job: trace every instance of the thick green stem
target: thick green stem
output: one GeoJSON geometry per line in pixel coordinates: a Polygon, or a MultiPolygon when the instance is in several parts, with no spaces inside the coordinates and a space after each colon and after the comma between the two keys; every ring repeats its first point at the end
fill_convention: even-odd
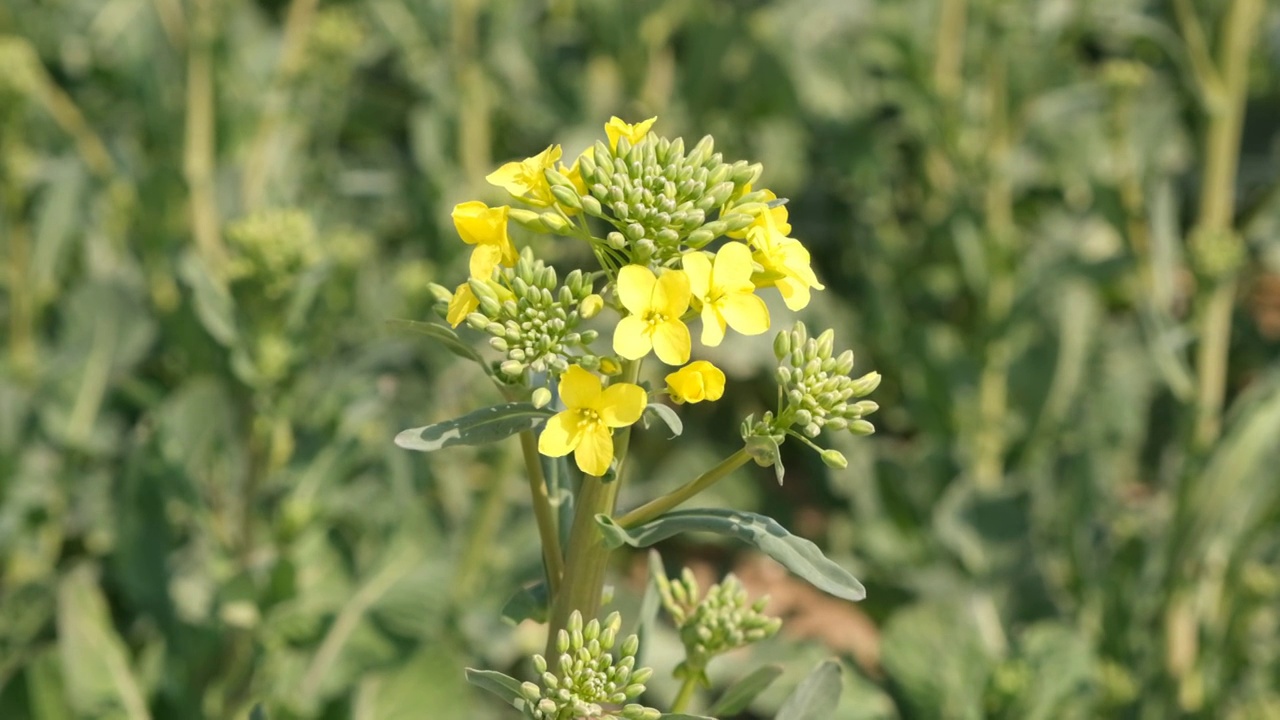
{"type": "Polygon", "coordinates": [[[965,35],[967,20],[967,0],[941,0],[936,33],[934,76],[934,84],[939,96],[950,99],[959,93],[965,43],[965,35]]]}
{"type": "Polygon", "coordinates": [[[689,673],[683,681],[677,696],[672,705],[671,710],[672,713],[681,713],[688,709],[688,706],[695,694],[698,681],[695,673],[689,673]]]}
{"type": "Polygon", "coordinates": [[[555,597],[559,590],[563,573],[563,557],[555,513],[553,512],[535,438],[531,430],[520,433],[521,448],[526,466],[534,513],[543,549],[543,554],[551,597],[555,597]]]}
{"type": "Polygon", "coordinates": [[[625,528],[631,528],[649,521],[669,511],[707,489],[746,463],[751,457],[746,449],[742,448],[697,478],[669,493],[653,500],[617,518],[616,523],[625,528]]]}
{"type": "MultiPolygon", "coordinates": [[[[563,580],[560,590],[553,598],[546,657],[553,667],[556,663],[555,642],[558,631],[566,627],[571,613],[576,610],[586,619],[597,617],[601,603],[604,579],[610,552],[605,544],[595,521],[597,514],[612,515],[623,476],[631,429],[627,427],[620,430],[615,440],[615,454],[617,458],[617,468],[614,479],[610,482],[595,476],[584,476],[577,496],[574,520],[571,527],[563,580]]],[[[626,362],[619,382],[635,383],[639,375],[640,361],[626,362]]]]}
{"type": "MultiPolygon", "coordinates": [[[[1209,113],[1209,124],[1205,139],[1204,169],[1198,221],[1193,238],[1198,242],[1219,242],[1231,232],[1241,136],[1247,92],[1249,57],[1261,24],[1264,0],[1234,0],[1223,22],[1216,76],[1218,80],[1205,90],[1209,113]]],[[[1237,279],[1233,270],[1229,275],[1218,279],[1211,290],[1203,311],[1197,361],[1198,382],[1195,442],[1202,448],[1211,445],[1219,436],[1224,402],[1232,316],[1237,279]]],[[[1231,242],[1238,245],[1241,241],[1235,237],[1231,242]]]]}
{"type": "Polygon", "coordinates": [[[193,19],[189,34],[190,42],[188,50],[184,175],[189,189],[192,228],[197,250],[203,259],[213,267],[220,268],[226,256],[222,242],[216,188],[215,102],[213,56],[213,45],[217,30],[215,23],[216,9],[212,0],[197,0],[193,9],[193,19]]]}

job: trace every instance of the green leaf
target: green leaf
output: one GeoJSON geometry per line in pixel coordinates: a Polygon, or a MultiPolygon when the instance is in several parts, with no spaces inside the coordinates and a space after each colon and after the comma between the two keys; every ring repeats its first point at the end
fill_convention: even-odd
{"type": "Polygon", "coordinates": [[[648,556],[648,564],[649,576],[639,610],[636,615],[636,623],[634,632],[638,637],[640,644],[636,658],[637,666],[644,666],[644,659],[658,616],[661,605],[661,596],[658,589],[657,578],[661,575],[665,575],[665,569],[660,554],[655,550],[651,550],[648,556]]]}
{"type": "Polygon", "coordinates": [[[785,469],[780,457],[780,448],[777,441],[766,435],[754,435],[746,438],[746,449],[754,461],[761,467],[767,467],[772,466],[775,470],[776,477],[780,486],[784,483],[785,469]]]}
{"type": "Polygon", "coordinates": [[[437,323],[432,323],[402,319],[393,319],[386,322],[390,327],[397,330],[424,335],[437,341],[451,352],[458,356],[478,363],[488,371],[489,365],[474,349],[463,341],[453,329],[437,323]]]}
{"type": "Polygon", "coordinates": [[[659,403],[649,403],[644,410],[645,428],[649,428],[649,416],[652,415],[663,421],[672,432],[672,438],[682,435],[683,429],[683,424],[677,413],[669,406],[659,403]]]}
{"type": "Polygon", "coordinates": [[[549,605],[550,601],[546,583],[541,581],[520,588],[504,605],[501,612],[504,619],[515,625],[525,620],[533,620],[539,623],[547,622],[549,605]]]}
{"type": "Polygon", "coordinates": [[[193,294],[193,306],[197,316],[207,332],[218,342],[225,346],[230,347],[236,344],[238,335],[234,301],[228,289],[209,272],[201,260],[194,252],[189,252],[178,263],[178,273],[191,289],[193,294]]]}
{"type": "Polygon", "coordinates": [[[396,436],[395,443],[405,449],[429,452],[456,445],[478,445],[501,440],[520,432],[536,428],[554,413],[550,410],[537,408],[530,403],[520,402],[488,407],[449,421],[403,431],[396,436]]]}
{"type": "Polygon", "coordinates": [[[840,664],[831,660],[826,660],[819,664],[799,685],[783,704],[774,720],[827,720],[834,716],[842,689],[840,664]]]}
{"type": "Polygon", "coordinates": [[[496,695],[512,705],[517,709],[522,709],[525,702],[521,690],[521,683],[515,679],[498,671],[480,670],[465,668],[466,680],[473,685],[496,695]]]}
{"type": "Polygon", "coordinates": [[[784,672],[781,665],[771,664],[759,668],[737,681],[719,698],[709,711],[712,716],[724,716],[738,714],[744,712],[755,698],[772,684],[784,672]]]}
{"type": "Polygon", "coordinates": [[[639,548],[646,547],[683,532],[708,532],[736,537],[754,546],[821,590],[843,599],[859,601],[865,598],[865,588],[856,578],[825,556],[819,548],[809,540],[792,535],[772,518],[758,514],[725,509],[695,509],[674,511],[631,529],[623,528],[606,515],[600,514],[595,518],[608,545],[615,548],[624,544],[639,548]]]}
{"type": "Polygon", "coordinates": [[[57,595],[57,631],[63,678],[69,703],[79,716],[120,718],[130,720],[150,720],[148,705],[131,667],[124,642],[115,631],[105,598],[98,584],[95,569],[88,564],[79,566],[67,573],[59,583],[57,595]]]}

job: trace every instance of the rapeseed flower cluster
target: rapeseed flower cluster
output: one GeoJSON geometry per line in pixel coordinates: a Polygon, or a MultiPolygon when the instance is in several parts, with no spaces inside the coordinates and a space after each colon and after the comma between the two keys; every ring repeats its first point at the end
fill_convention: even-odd
{"type": "MultiPolygon", "coordinates": [[[[508,193],[515,206],[469,201],[458,204],[451,215],[460,238],[472,248],[468,279],[451,292],[433,286],[441,312],[454,328],[463,323],[490,335],[490,345],[503,356],[494,362],[495,377],[546,405],[551,387],[559,388],[559,410],[541,430],[538,447],[545,456],[573,455],[581,471],[600,477],[614,461],[613,432],[639,420],[652,396],[667,394],[676,404],[715,401],[724,396],[725,374],[706,360],[693,360],[697,348],[690,325],[699,322],[698,343],[705,348],[719,346],[729,332],[755,336],[768,331],[773,320],[761,294],[776,290],[792,312],[808,305],[812,291],[823,289],[810,265],[809,251],[792,236],[784,202],[767,189],[752,189],[763,171],[759,164],[725,161],[708,136],[687,152],[683,140],[658,137],[651,132],[656,117],[632,124],[615,117],[605,127],[605,136],[566,165],[562,148],[553,144],[530,158],[503,164],[486,179],[508,193]],[[512,223],[534,233],[559,235],[584,243],[599,267],[572,270],[560,285],[555,270],[534,257],[530,248],[518,249],[509,231],[512,223]],[[637,382],[637,363],[650,356],[675,369],[666,376],[666,388],[652,392],[637,382]],[[584,330],[581,323],[609,308],[618,316],[611,329],[584,330]]],[[[810,418],[805,426],[841,422],[805,405],[810,418]]]]}

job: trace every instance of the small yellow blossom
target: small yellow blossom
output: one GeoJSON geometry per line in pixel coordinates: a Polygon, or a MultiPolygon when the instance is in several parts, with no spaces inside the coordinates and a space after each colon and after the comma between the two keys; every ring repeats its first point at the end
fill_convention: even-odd
{"type": "Polygon", "coordinates": [[[584,196],[588,194],[588,189],[586,183],[581,174],[580,161],[582,156],[593,155],[593,148],[589,147],[577,158],[576,158],[571,166],[567,168],[562,164],[558,167],[559,171],[569,179],[580,196],[584,196]]]}
{"type": "Polygon", "coordinates": [[[701,342],[710,347],[718,346],[724,338],[726,325],[745,335],[755,335],[765,332],[770,325],[769,313],[762,299],[753,294],[756,288],[752,281],[753,266],[751,250],[744,243],[728,242],[716,253],[714,263],[702,252],[688,252],[682,257],[683,268],[688,277],[693,298],[700,302],[703,325],[701,342]]]}
{"type": "MultiPolygon", "coordinates": [[[[773,215],[773,221],[781,233],[785,236],[790,234],[791,228],[788,222],[788,212],[784,204],[768,209],[767,213],[773,215]]],[[[746,239],[749,227],[738,230],[726,232],[727,237],[742,240],[746,239]]],[[[776,200],[777,196],[773,191],[766,189],[761,190],[765,195],[765,202],[776,200]]],[[[745,184],[740,192],[739,197],[753,192],[751,184],[745,184]]],[[[728,209],[733,209],[731,204],[728,209]]],[[[759,221],[759,215],[755,218],[759,221]]]]}
{"type": "Polygon", "coordinates": [[[688,361],[691,348],[690,332],[681,318],[689,307],[690,297],[689,277],[679,270],[664,270],[661,276],[657,276],[646,266],[632,264],[622,268],[618,275],[617,289],[620,302],[630,313],[619,322],[613,337],[613,350],[627,360],[636,360],[645,356],[652,349],[661,361],[670,365],[680,365],[688,361]]]}
{"type": "Polygon", "coordinates": [[[480,302],[470,287],[468,283],[464,282],[458,286],[448,304],[446,318],[450,325],[455,328],[465,320],[467,316],[478,308],[480,302]]]}
{"type": "Polygon", "coordinates": [[[648,401],[647,394],[640,386],[629,383],[616,383],[604,388],[599,377],[575,365],[570,367],[562,376],[559,385],[559,395],[567,408],[548,420],[539,437],[538,452],[551,457],[561,457],[573,452],[578,466],[584,473],[600,477],[607,471],[613,459],[612,429],[631,425],[639,419],[648,401]]]}
{"type": "Polygon", "coordinates": [[[786,236],[790,230],[785,205],[761,214],[747,229],[747,239],[753,250],[753,260],[763,266],[764,272],[755,278],[756,287],[776,286],[788,308],[794,311],[802,309],[809,304],[811,289],[821,290],[825,289],[812,270],[810,254],[800,241],[786,236]]]}
{"type": "Polygon", "coordinates": [[[614,115],[605,126],[605,131],[608,137],[611,149],[616,149],[619,139],[625,137],[633,147],[645,137],[656,120],[656,116],[634,124],[629,124],[614,115]]]}
{"type": "Polygon", "coordinates": [[[486,181],[505,190],[515,197],[531,205],[545,207],[555,204],[555,200],[545,176],[545,171],[555,167],[557,161],[561,158],[562,150],[559,145],[551,145],[539,154],[521,161],[508,162],[486,177],[486,181]]]}
{"type": "Polygon", "coordinates": [[[470,259],[470,276],[479,279],[488,279],[499,264],[513,266],[519,257],[507,233],[508,206],[490,208],[481,201],[468,201],[455,206],[452,215],[456,230],[466,244],[477,245],[470,259]]]}
{"type": "Polygon", "coordinates": [[[704,400],[711,401],[719,400],[723,396],[726,380],[725,373],[708,361],[700,360],[691,363],[665,377],[670,395],[677,403],[696,403],[704,400]]]}

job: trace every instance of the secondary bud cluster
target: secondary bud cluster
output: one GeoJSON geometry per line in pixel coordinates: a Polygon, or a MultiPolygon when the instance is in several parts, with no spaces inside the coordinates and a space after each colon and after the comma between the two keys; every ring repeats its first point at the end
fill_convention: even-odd
{"type": "Polygon", "coordinates": [[[762,614],[768,598],[749,602],[748,594],[737,577],[730,573],[721,583],[713,584],[701,599],[696,579],[687,567],[679,580],[670,580],[660,573],[657,577],[659,591],[664,605],[677,624],[686,653],[686,660],[675,670],[677,677],[695,677],[705,683],[705,670],[711,659],[720,654],[767,638],[778,633],[782,620],[762,614]]]}
{"type": "Polygon", "coordinates": [[[619,613],[611,613],[603,624],[594,619],[584,625],[581,614],[575,611],[570,616],[567,629],[558,631],[556,647],[559,658],[556,673],[550,672],[545,658],[536,654],[532,660],[543,684],[526,682],[521,686],[525,702],[525,716],[534,720],[580,720],[600,718],[615,718],[629,720],[656,720],[662,715],[659,711],[631,702],[645,691],[645,683],[652,674],[650,668],[635,668],[639,640],[634,634],[622,640],[618,659],[611,654],[622,624],[619,613]]]}
{"type": "Polygon", "coordinates": [[[714,150],[712,137],[706,137],[686,155],[682,139],[670,140],[650,135],[633,146],[623,137],[614,150],[601,141],[579,159],[581,173],[589,194],[579,199],[582,209],[588,214],[607,220],[615,229],[606,235],[606,242],[615,250],[630,252],[632,263],[668,265],[679,257],[683,247],[697,250],[723,234],[749,226],[767,198],[763,191],[743,195],[748,185],[758,178],[762,166],[741,161],[729,164],[714,150]],[[733,211],[721,216],[720,209],[733,198],[736,202],[733,211]]]}
{"type": "Polygon", "coordinates": [[[289,293],[295,286],[302,273],[324,258],[315,228],[309,216],[303,210],[283,209],[259,212],[239,220],[229,227],[227,236],[234,255],[228,267],[229,278],[233,280],[253,280],[261,285],[263,293],[270,299],[277,299],[289,293]]]}
{"type": "Polygon", "coordinates": [[[775,355],[780,363],[775,375],[782,392],[783,404],[778,413],[778,424],[787,427],[797,427],[806,437],[815,438],[825,429],[850,431],[857,435],[867,435],[874,432],[874,426],[863,418],[878,410],[878,404],[869,400],[858,400],[868,395],[879,385],[881,376],[875,371],[854,379],[849,376],[854,364],[853,352],[847,350],[833,357],[833,331],[828,329],[816,338],[809,337],[804,324],[798,322],[790,332],[779,333],[774,342],[775,355]]]}
{"type": "Polygon", "coordinates": [[[501,372],[509,378],[521,377],[525,371],[564,373],[572,363],[594,368],[600,361],[587,350],[598,334],[595,330],[578,331],[583,316],[592,312],[591,303],[583,302],[593,295],[590,280],[579,270],[572,271],[560,286],[555,269],[538,260],[526,248],[513,268],[500,267],[494,272],[502,277],[502,285],[511,289],[514,298],[501,299],[491,283],[474,279],[468,283],[478,302],[477,311],[467,315],[467,323],[472,327],[490,334],[490,345],[507,357],[500,365],[501,372]]]}

